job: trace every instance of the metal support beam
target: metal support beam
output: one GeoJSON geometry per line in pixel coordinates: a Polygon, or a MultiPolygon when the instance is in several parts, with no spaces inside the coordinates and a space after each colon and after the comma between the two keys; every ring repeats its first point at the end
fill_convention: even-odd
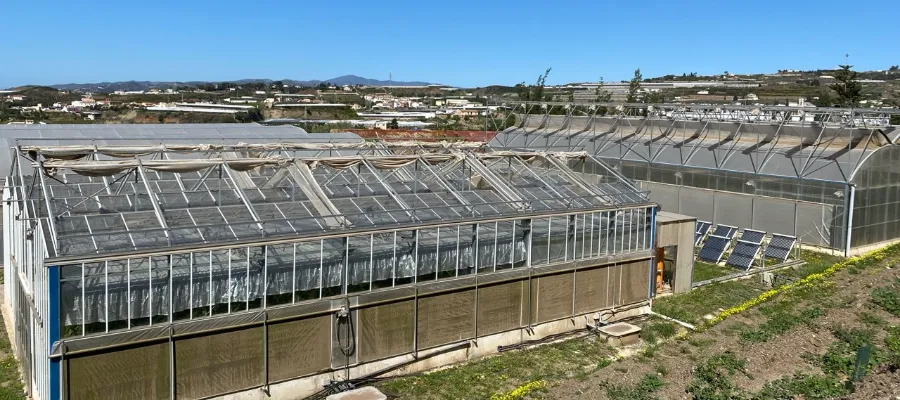
{"type": "Polygon", "coordinates": [[[257,226],[262,236],[265,236],[266,232],[262,221],[241,187],[235,182],[231,169],[227,167],[221,168],[230,179],[231,183],[229,183],[235,191],[247,209],[257,226]]]}
{"type": "Polygon", "coordinates": [[[138,160],[138,166],[136,169],[139,176],[147,192],[156,217],[166,237],[167,242],[171,245],[171,233],[164,216],[158,199],[156,195],[152,190],[149,184],[149,181],[139,159],[138,160]]]}
{"type": "Polygon", "coordinates": [[[35,171],[40,178],[41,188],[47,209],[49,229],[54,252],[55,253],[59,252],[59,247],[56,224],[57,215],[53,206],[48,189],[46,180],[44,178],[46,171],[43,166],[43,162],[38,156],[39,171],[35,171]]]}

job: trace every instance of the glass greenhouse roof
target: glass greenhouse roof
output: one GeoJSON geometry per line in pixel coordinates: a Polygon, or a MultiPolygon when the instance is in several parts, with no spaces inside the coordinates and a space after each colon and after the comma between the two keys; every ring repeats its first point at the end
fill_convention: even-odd
{"type": "Polygon", "coordinates": [[[372,229],[387,225],[413,225],[439,221],[613,207],[619,205],[648,203],[647,196],[611,169],[600,180],[571,171],[568,163],[589,157],[583,152],[549,153],[494,151],[480,143],[386,143],[351,141],[326,143],[305,140],[252,144],[187,144],[167,141],[163,144],[124,140],[94,145],[70,145],[20,140],[11,181],[37,218],[48,218],[47,241],[50,256],[66,257],[296,235],[311,235],[341,230],[372,229]]]}

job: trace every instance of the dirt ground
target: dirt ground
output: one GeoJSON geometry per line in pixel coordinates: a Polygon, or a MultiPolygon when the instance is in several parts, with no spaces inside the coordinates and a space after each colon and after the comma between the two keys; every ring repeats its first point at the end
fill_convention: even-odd
{"type": "MultiPolygon", "coordinates": [[[[892,327],[900,324],[900,318],[871,305],[869,298],[872,289],[900,276],[900,270],[880,266],[853,274],[841,271],[832,278],[833,286],[821,289],[822,294],[814,294],[797,306],[821,307],[825,310],[822,316],[762,342],[747,343],[741,340],[739,333],[766,320],[758,310],[749,310],[742,314],[734,316],[704,332],[696,333],[662,343],[652,356],[635,356],[615,363],[594,373],[587,379],[559,381],[551,385],[548,392],[536,396],[547,399],[583,398],[588,399],[609,399],[607,388],[609,384],[624,386],[637,385],[642,378],[648,375],[657,375],[664,383],[650,398],[671,399],[689,399],[693,397],[686,390],[693,377],[698,361],[730,350],[738,359],[746,360],[745,374],[735,374],[733,378],[740,390],[752,393],[758,392],[769,382],[797,373],[822,374],[821,369],[808,361],[814,355],[822,356],[836,339],[831,332],[837,328],[859,328],[863,326],[859,316],[861,312],[876,316],[892,327]]],[[[857,387],[857,391],[846,399],[891,399],[900,394],[900,372],[875,368],[857,387]]],[[[883,331],[876,342],[884,338],[883,331]]]]}

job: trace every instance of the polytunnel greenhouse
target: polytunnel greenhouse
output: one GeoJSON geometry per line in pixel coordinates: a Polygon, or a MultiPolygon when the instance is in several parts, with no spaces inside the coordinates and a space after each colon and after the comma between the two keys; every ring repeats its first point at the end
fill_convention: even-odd
{"type": "Polygon", "coordinates": [[[607,164],[627,178],[635,181],[664,210],[696,217],[701,221],[797,237],[803,244],[838,250],[850,254],[900,239],[900,134],[890,122],[900,111],[875,109],[848,109],[787,106],[630,104],[624,105],[521,103],[514,109],[519,117],[517,125],[503,131],[490,142],[493,148],[536,151],[583,151],[607,164]]]}
{"type": "Polygon", "coordinates": [[[544,152],[493,150],[482,143],[370,142],[344,135],[318,137],[304,133],[287,137],[195,139],[135,138],[75,139],[15,138],[4,195],[4,235],[7,295],[17,329],[16,350],[25,365],[29,393],[39,398],[206,398],[241,392],[250,398],[314,392],[336,380],[347,379],[445,352],[467,358],[538,335],[573,329],[571,321],[608,309],[618,313],[642,307],[653,294],[650,263],[656,205],[632,183],[585,152],[544,152]]]}

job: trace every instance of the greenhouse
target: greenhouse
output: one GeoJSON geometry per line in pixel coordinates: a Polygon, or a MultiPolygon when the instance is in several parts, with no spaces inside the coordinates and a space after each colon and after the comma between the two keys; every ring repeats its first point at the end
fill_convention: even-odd
{"type": "MultiPolygon", "coordinates": [[[[609,165],[624,176],[637,182],[663,210],[693,216],[702,221],[795,236],[804,244],[837,250],[850,254],[900,239],[900,132],[889,122],[900,110],[848,109],[778,106],[629,104],[619,105],[556,103],[524,103],[517,105],[518,124],[499,133],[490,144],[494,148],[534,151],[583,151],[609,165]]],[[[581,164],[587,173],[594,172],[589,164],[581,164]]]]}
{"type": "MultiPolygon", "coordinates": [[[[472,339],[504,345],[572,327],[574,318],[618,306],[622,311],[642,306],[653,294],[650,263],[656,205],[646,195],[612,169],[583,151],[547,152],[496,150],[474,142],[366,142],[346,134],[328,138],[299,134],[292,138],[149,139],[107,138],[101,140],[16,138],[4,194],[4,235],[7,294],[17,327],[16,350],[25,365],[29,391],[36,398],[206,398],[241,392],[253,398],[318,390],[334,379],[347,379],[382,367],[423,357],[422,351],[450,351],[472,339]]],[[[464,357],[482,354],[467,348],[464,357]]]]}

